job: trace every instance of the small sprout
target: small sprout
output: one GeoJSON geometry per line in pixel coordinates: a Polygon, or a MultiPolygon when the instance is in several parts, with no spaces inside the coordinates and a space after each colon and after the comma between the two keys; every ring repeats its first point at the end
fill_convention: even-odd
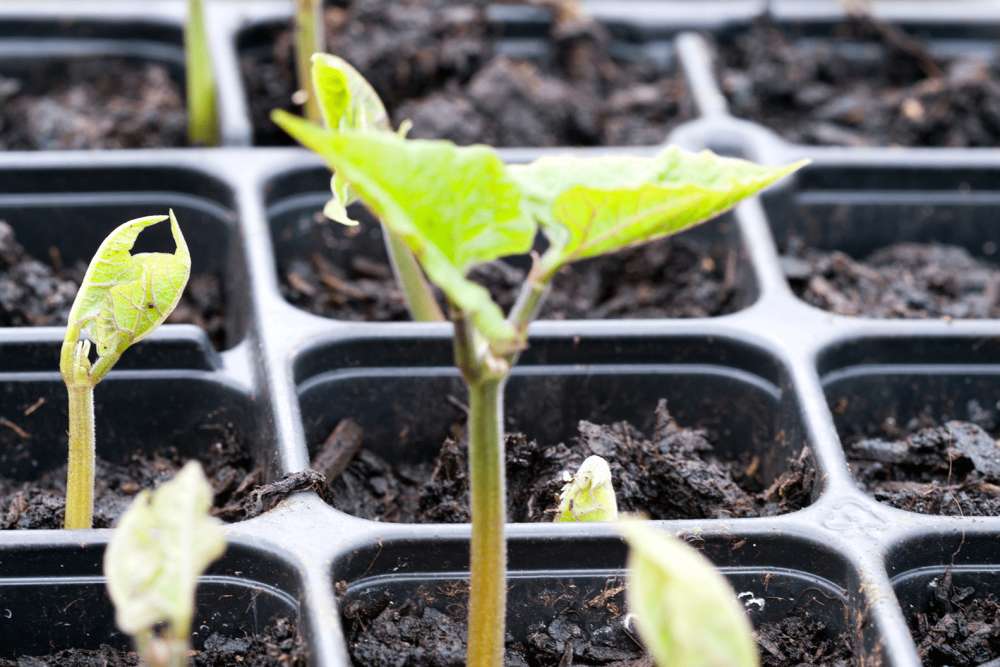
{"type": "Polygon", "coordinates": [[[162,215],[139,218],[120,225],[104,240],[91,262],[72,306],[61,351],[60,370],[67,388],[69,404],[69,443],[65,528],[92,528],[95,450],[93,391],[129,347],[147,336],[166,320],[178,303],[189,278],[191,262],[188,249],[176,218],[171,210],[169,216],[171,231],[176,248],[174,253],[130,253],[142,229],[169,219],[162,215]],[[97,359],[93,363],[90,357],[91,347],[96,347],[97,359]]]}
{"type": "Polygon", "coordinates": [[[219,144],[219,122],[215,80],[206,26],[204,0],[188,0],[187,17],[184,34],[186,65],[186,89],[189,144],[197,146],[214,146],[219,144]]]}
{"type": "Polygon", "coordinates": [[[582,522],[613,521],[618,519],[617,503],[608,462],[600,456],[592,455],[583,462],[578,471],[564,486],[561,493],[556,522],[582,522]]]}
{"type": "Polygon", "coordinates": [[[630,547],[628,567],[627,600],[641,639],[660,667],[758,667],[759,658],[751,627],[743,607],[729,583],[707,558],[681,540],[638,521],[627,521],[620,526],[630,547]]]}
{"type": "Polygon", "coordinates": [[[177,475],[154,491],[142,490],[121,518],[107,547],[104,559],[104,571],[110,596],[116,608],[116,622],[122,631],[132,636],[141,659],[150,667],[180,667],[188,664],[189,641],[199,575],[224,553],[226,544],[221,521],[211,516],[212,490],[199,463],[191,461],[177,475]]]}

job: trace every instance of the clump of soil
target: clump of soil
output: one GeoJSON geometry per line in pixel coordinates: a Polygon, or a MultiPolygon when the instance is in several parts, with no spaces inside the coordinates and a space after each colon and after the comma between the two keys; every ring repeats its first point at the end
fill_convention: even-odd
{"type": "Polygon", "coordinates": [[[942,425],[920,428],[905,435],[863,438],[848,445],[847,450],[850,465],[860,485],[880,501],[901,509],[927,514],[974,516],[1000,516],[1000,451],[993,437],[980,425],[967,421],[949,421],[942,425]]]}
{"type": "MultiPolygon", "coordinates": [[[[252,518],[270,509],[290,493],[319,485],[322,480],[313,475],[292,475],[266,484],[264,468],[257,467],[233,430],[221,425],[217,438],[202,450],[201,462],[214,492],[213,514],[227,521],[234,522],[252,518]]],[[[94,528],[111,527],[141,490],[154,488],[173,477],[188,460],[172,447],[150,452],[135,451],[123,462],[113,462],[98,458],[96,462],[94,528]]],[[[66,469],[65,465],[44,472],[30,481],[0,476],[0,529],[28,529],[61,528],[64,520],[66,469]]],[[[33,446],[29,439],[12,440],[5,454],[6,459],[18,459],[30,455],[24,452],[33,446]]]]}
{"type": "Polygon", "coordinates": [[[968,54],[946,58],[931,54],[924,42],[898,28],[867,16],[854,16],[837,26],[830,38],[797,42],[792,29],[784,30],[767,17],[760,18],[751,28],[718,44],[720,77],[733,114],[766,124],[791,141],[804,144],[861,146],[878,145],[971,147],[996,145],[1000,138],[1000,63],[984,54],[968,54]],[[847,49],[844,42],[862,42],[867,48],[847,49]]]}
{"type": "MultiPolygon", "coordinates": [[[[352,63],[373,85],[386,104],[395,125],[408,118],[414,122],[411,136],[450,139],[461,144],[482,142],[498,146],[617,145],[655,145],[664,141],[670,128],[694,115],[682,78],[647,59],[627,63],[611,56],[611,39],[601,26],[584,17],[565,15],[554,22],[547,38],[547,55],[535,61],[500,53],[498,27],[487,22],[486,3],[419,0],[387,4],[381,0],[354,0],[346,6],[326,9],[328,49],[352,63]]],[[[293,41],[290,29],[279,33],[271,48],[247,51],[241,59],[257,144],[287,144],[291,141],[268,119],[272,108],[294,109],[293,41]]]]}
{"type": "MultiPolygon", "coordinates": [[[[756,474],[759,460],[736,461],[719,458],[714,451],[709,432],[681,427],[669,414],[665,400],[657,405],[655,428],[650,438],[625,421],[603,426],[581,420],[576,438],[569,444],[542,445],[521,433],[509,433],[506,438],[508,520],[516,522],[552,521],[566,474],[573,474],[588,455],[596,454],[608,459],[621,511],[640,511],[656,519],[741,517],[782,514],[808,505],[816,474],[808,448],[788,462],[788,469],[766,487],[756,474]]],[[[373,452],[362,448],[340,476],[327,475],[334,481],[322,494],[334,507],[358,517],[382,521],[459,523],[469,521],[467,446],[459,427],[453,437],[446,439],[433,462],[390,464],[373,452]]]]}
{"type": "Polygon", "coordinates": [[[171,77],[166,67],[159,64],[104,58],[53,62],[31,66],[28,70],[0,72],[0,150],[55,150],[177,147],[186,144],[186,110],[181,87],[171,77]]]}
{"type": "Polygon", "coordinates": [[[884,247],[859,260],[837,251],[827,251],[807,247],[793,238],[782,261],[783,269],[795,293],[808,303],[841,315],[883,318],[1000,318],[1000,267],[974,257],[962,247],[938,244],[900,243],[884,247]]]}
{"type": "MultiPolygon", "coordinates": [[[[18,243],[12,226],[0,220],[0,326],[8,327],[31,326],[64,326],[79,285],[86,271],[86,263],[80,262],[64,266],[55,253],[45,262],[33,257],[18,243]]],[[[219,279],[213,274],[194,273],[178,305],[166,322],[192,324],[203,328],[217,347],[223,347],[227,338],[222,289],[219,279]]]]}
{"type": "MultiPolygon", "coordinates": [[[[194,667],[228,667],[232,665],[245,665],[249,667],[305,667],[308,663],[308,649],[294,622],[283,617],[275,620],[259,632],[249,636],[231,637],[216,632],[205,639],[204,646],[189,657],[194,667]]],[[[52,665],[67,667],[137,667],[141,664],[136,652],[103,645],[97,649],[69,649],[45,656],[21,656],[14,660],[0,659],[0,667],[45,667],[52,665]]]]}
{"type": "Polygon", "coordinates": [[[923,665],[930,667],[974,667],[985,666],[1000,658],[1000,602],[995,595],[976,596],[976,589],[970,586],[962,587],[954,585],[951,571],[931,581],[933,595],[927,608],[914,614],[910,620],[910,629],[923,665]]]}
{"type": "MultiPolygon", "coordinates": [[[[507,633],[505,664],[511,667],[535,667],[563,665],[590,666],[601,665],[651,667],[654,663],[646,654],[633,627],[626,625],[624,583],[621,579],[610,579],[603,591],[591,591],[592,595],[584,595],[575,585],[561,586],[532,593],[532,598],[539,601],[539,619],[521,631],[507,633]]],[[[341,601],[350,653],[355,664],[376,666],[387,665],[420,665],[430,667],[458,667],[465,664],[467,586],[457,583],[434,588],[423,586],[400,604],[391,604],[389,596],[341,601]]],[[[822,622],[804,612],[788,615],[776,622],[761,624],[755,632],[764,666],[811,665],[846,667],[854,662],[850,638],[844,633],[835,633],[822,622]]]]}
{"type": "MultiPolygon", "coordinates": [[[[539,317],[545,319],[712,317],[730,313],[746,306],[751,297],[739,276],[738,250],[712,250],[678,236],[576,264],[557,275],[539,317]]],[[[321,235],[332,251],[335,246],[342,261],[330,261],[321,250],[307,258],[295,257],[283,269],[282,293],[290,302],[314,314],[340,319],[367,321],[398,321],[410,319],[405,304],[384,253],[343,252],[345,242],[355,248],[349,235],[356,227],[321,235]]],[[[470,277],[488,288],[498,304],[506,310],[513,304],[527,271],[523,268],[500,261],[474,269],[470,277]]]]}

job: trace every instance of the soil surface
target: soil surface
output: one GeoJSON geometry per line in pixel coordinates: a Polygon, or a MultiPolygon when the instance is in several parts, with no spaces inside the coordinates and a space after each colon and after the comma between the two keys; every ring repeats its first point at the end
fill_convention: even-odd
{"type": "Polygon", "coordinates": [[[950,571],[944,575],[933,580],[933,596],[929,607],[913,615],[910,620],[910,631],[918,647],[918,652],[925,667],[990,667],[1000,656],[1000,602],[993,593],[977,597],[975,587],[962,587],[954,585],[950,571]]]}
{"type": "MultiPolygon", "coordinates": [[[[189,661],[196,667],[230,667],[237,665],[252,667],[305,667],[308,663],[308,651],[305,642],[298,633],[295,623],[281,617],[270,624],[261,632],[251,636],[231,637],[215,633],[206,638],[202,649],[194,652],[189,661]]],[[[135,667],[141,664],[135,652],[104,645],[97,649],[70,649],[43,656],[22,656],[14,660],[0,660],[0,667],[135,667]]]]}
{"type": "Polygon", "coordinates": [[[55,150],[178,147],[186,144],[186,112],[182,90],[164,65],[105,58],[54,62],[33,65],[25,70],[0,70],[0,150],[55,150]]]}
{"type": "Polygon", "coordinates": [[[871,492],[876,499],[901,509],[927,514],[974,516],[1000,516],[1000,451],[993,436],[981,425],[967,421],[949,421],[944,424],[911,429],[901,434],[892,428],[886,436],[860,439],[848,445],[847,452],[851,468],[862,487],[871,492]]]}
{"type": "MultiPolygon", "coordinates": [[[[663,318],[716,316],[734,312],[748,305],[750,296],[739,273],[739,258],[737,250],[714,249],[708,252],[705,247],[678,236],[570,266],[557,276],[539,318],[547,319],[663,318]]],[[[384,252],[365,254],[362,247],[355,252],[349,235],[360,227],[338,227],[319,234],[331,252],[316,251],[309,257],[296,257],[282,268],[282,292],[290,302],[314,314],[340,319],[366,321],[398,321],[410,319],[401,292],[397,286],[384,252]],[[344,260],[331,261],[334,252],[344,260]]],[[[488,288],[499,305],[506,310],[513,304],[527,270],[502,261],[475,268],[470,277],[488,288]]],[[[322,224],[332,228],[335,224],[328,221],[322,224]]]]}
{"type": "MultiPolygon", "coordinates": [[[[608,580],[605,589],[583,599],[579,589],[564,586],[531,594],[539,601],[538,621],[516,634],[508,632],[505,664],[511,667],[576,666],[608,665],[618,667],[651,667],[655,664],[642,648],[634,628],[626,623],[623,580],[608,580]]],[[[465,664],[467,586],[458,583],[436,587],[424,586],[400,604],[391,604],[388,596],[372,599],[357,598],[342,605],[350,653],[355,664],[376,667],[386,666],[459,667],[465,664]]],[[[802,613],[788,615],[778,622],[761,624],[755,632],[764,667],[812,666],[843,667],[853,664],[850,636],[838,635],[814,617],[802,613]]]]}
{"type": "MultiPolygon", "coordinates": [[[[0,220],[0,326],[8,327],[31,326],[64,326],[79,285],[88,266],[83,261],[64,266],[55,253],[45,261],[34,258],[18,243],[11,226],[0,220]]],[[[203,328],[217,347],[224,347],[227,338],[222,289],[219,279],[211,274],[195,273],[191,277],[179,304],[166,322],[193,324],[203,328]]]]}
{"type": "Polygon", "coordinates": [[[946,58],[930,54],[926,43],[896,27],[860,15],[836,26],[831,37],[806,41],[791,28],[780,28],[767,17],[760,18],[751,28],[718,43],[720,79],[734,115],[762,122],[793,142],[817,145],[882,145],[967,147],[996,145],[1000,139],[1000,62],[985,55],[970,54],[946,58]],[[864,43],[864,48],[851,50],[843,48],[846,40],[864,43]]]}
{"type": "MultiPolygon", "coordinates": [[[[459,144],[486,143],[496,146],[619,145],[655,145],[663,142],[671,128],[694,115],[682,77],[645,58],[627,63],[611,56],[611,38],[601,26],[581,16],[565,15],[556,20],[542,43],[546,54],[537,58],[513,57],[500,51],[500,28],[487,23],[485,2],[426,0],[387,3],[383,0],[354,0],[345,6],[326,9],[328,51],[344,58],[359,69],[381,95],[396,126],[405,119],[413,120],[412,137],[451,139],[459,144]]],[[[292,32],[284,29],[269,46],[246,50],[241,60],[258,145],[292,143],[268,118],[275,107],[298,111],[292,100],[294,90],[292,32]]]]}
{"type": "MultiPolygon", "coordinates": [[[[767,485],[756,475],[759,460],[735,461],[721,458],[714,454],[711,435],[701,430],[682,428],[669,414],[665,400],[657,405],[655,429],[650,438],[625,421],[605,426],[581,421],[574,441],[550,445],[537,442],[520,433],[509,433],[506,438],[508,520],[515,522],[552,521],[566,474],[575,473],[587,455],[596,454],[608,459],[621,511],[640,511],[655,519],[743,517],[782,514],[808,505],[816,475],[808,449],[803,449],[779,477],[767,485]]],[[[325,499],[340,510],[367,519],[398,522],[434,522],[453,523],[469,521],[466,447],[461,427],[454,428],[454,437],[446,439],[433,462],[392,465],[362,446],[341,475],[326,474],[333,482],[324,492],[325,499]]],[[[329,459],[321,449],[314,462],[318,460],[329,459]]]]}
{"type": "Polygon", "coordinates": [[[899,243],[884,247],[861,259],[855,259],[841,252],[808,248],[794,238],[781,261],[786,276],[796,294],[810,304],[841,315],[885,318],[1000,318],[1000,266],[974,257],[966,249],[956,246],[935,244],[899,243]]]}
{"type": "MultiPolygon", "coordinates": [[[[208,446],[200,459],[214,492],[213,514],[227,521],[233,522],[251,518],[268,510],[290,493],[319,485],[314,475],[295,475],[266,483],[264,469],[254,466],[253,460],[231,430],[221,427],[217,440],[208,446]]],[[[173,477],[188,459],[172,448],[151,452],[134,452],[125,463],[111,462],[97,458],[94,522],[96,528],[111,527],[140,490],[153,488],[173,477]]],[[[0,477],[0,529],[28,529],[61,528],[63,524],[65,499],[66,466],[59,466],[30,481],[0,477]]],[[[13,440],[13,445],[5,448],[5,459],[15,459],[30,456],[23,451],[33,446],[29,440],[13,440]]]]}

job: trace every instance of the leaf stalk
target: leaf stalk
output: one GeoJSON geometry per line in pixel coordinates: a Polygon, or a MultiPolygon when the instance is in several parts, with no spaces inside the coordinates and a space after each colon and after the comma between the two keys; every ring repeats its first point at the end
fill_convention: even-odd
{"type": "Polygon", "coordinates": [[[323,51],[324,46],[322,4],[322,0],[296,0],[295,43],[296,71],[300,94],[303,98],[305,117],[314,123],[323,124],[323,119],[312,78],[312,54],[323,51]]]}

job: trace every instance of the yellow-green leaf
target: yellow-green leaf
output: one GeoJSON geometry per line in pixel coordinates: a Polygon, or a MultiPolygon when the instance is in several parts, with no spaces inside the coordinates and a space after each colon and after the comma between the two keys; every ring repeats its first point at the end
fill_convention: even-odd
{"type": "Polygon", "coordinates": [[[630,547],[628,566],[627,599],[629,610],[634,616],[641,639],[660,667],[758,667],[759,658],[749,621],[743,608],[725,577],[699,552],[677,538],[637,521],[628,521],[620,525],[630,547]]]}
{"type": "Polygon", "coordinates": [[[655,157],[604,156],[592,158],[565,156],[542,158],[531,164],[512,167],[511,172],[525,193],[526,206],[542,225],[551,243],[545,267],[550,273],[568,263],[604,254],[680,232],[716,216],[803,166],[804,162],[778,167],[766,167],[742,160],[717,156],[709,151],[692,153],[670,146],[655,157]]]}
{"type": "Polygon", "coordinates": [[[560,495],[560,502],[555,522],[584,522],[613,521],[618,518],[617,502],[613,486],[610,468],[606,460],[599,456],[593,455],[585,459],[577,472],[564,486],[560,495]]]}
{"type": "Polygon", "coordinates": [[[176,635],[187,636],[194,611],[195,593],[199,576],[225,551],[225,537],[219,520],[211,516],[212,490],[198,462],[189,462],[175,477],[152,492],[144,489],[122,516],[107,547],[104,559],[104,571],[110,596],[115,605],[117,625],[125,632],[134,636],[162,623],[169,624],[176,635]]]}
{"type": "Polygon", "coordinates": [[[125,350],[148,335],[166,320],[178,303],[189,278],[191,265],[190,254],[176,218],[171,210],[169,216],[172,236],[176,247],[174,253],[147,253],[131,254],[131,249],[143,229],[168,219],[162,215],[139,218],[125,223],[111,232],[98,249],[89,266],[71,309],[67,330],[67,344],[74,345],[81,332],[86,332],[95,345],[98,355],[92,379],[94,385],[106,374],[125,350]]]}

